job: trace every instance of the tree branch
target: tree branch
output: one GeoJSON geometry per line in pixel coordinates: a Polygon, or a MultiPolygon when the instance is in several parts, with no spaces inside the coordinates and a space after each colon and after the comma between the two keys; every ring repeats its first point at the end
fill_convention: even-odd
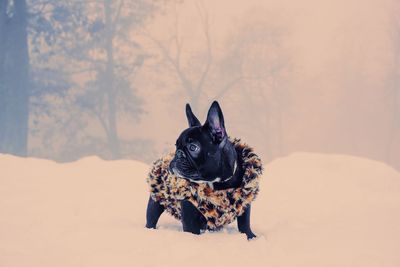
{"type": "Polygon", "coordinates": [[[118,23],[118,21],[120,17],[121,11],[124,1],[122,0],[120,0],[117,10],[116,14],[113,20],[111,21],[112,27],[111,32],[113,33],[110,35],[114,36],[115,34],[116,27],[118,23]]]}
{"type": "Polygon", "coordinates": [[[206,60],[204,69],[197,83],[196,90],[198,95],[200,95],[203,88],[204,83],[208,75],[212,62],[212,50],[210,34],[209,29],[209,20],[208,13],[204,5],[203,1],[197,1],[196,4],[200,19],[201,19],[203,32],[205,36],[206,40],[207,54],[207,58],[206,60]]]}
{"type": "Polygon", "coordinates": [[[222,98],[234,85],[244,79],[244,77],[237,77],[226,84],[215,96],[215,100],[218,100],[222,98]]]}
{"type": "Polygon", "coordinates": [[[189,95],[193,95],[193,87],[191,82],[187,77],[183,70],[181,69],[180,65],[181,64],[175,60],[170,54],[166,47],[162,44],[162,42],[156,39],[146,32],[143,32],[145,36],[151,40],[161,51],[164,56],[167,60],[172,66],[175,70],[184,88],[188,93],[189,95]]]}

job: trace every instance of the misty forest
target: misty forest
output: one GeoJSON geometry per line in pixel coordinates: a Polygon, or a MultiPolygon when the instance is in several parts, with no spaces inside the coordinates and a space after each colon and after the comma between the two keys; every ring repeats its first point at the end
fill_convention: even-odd
{"type": "Polygon", "coordinates": [[[73,161],[93,154],[105,159],[134,159],[150,163],[165,152],[173,149],[176,137],[187,125],[184,110],[185,103],[189,103],[200,120],[204,121],[210,103],[217,99],[223,108],[228,135],[242,138],[257,149],[266,162],[297,151],[354,155],[382,161],[400,170],[400,22],[399,18],[400,4],[390,0],[365,2],[349,1],[286,1],[136,0],[65,0],[0,0],[0,153],[52,159],[61,162],[73,161]]]}

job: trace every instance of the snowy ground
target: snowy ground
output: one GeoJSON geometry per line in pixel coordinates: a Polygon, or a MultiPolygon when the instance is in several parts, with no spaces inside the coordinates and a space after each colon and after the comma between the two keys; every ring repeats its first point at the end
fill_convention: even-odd
{"type": "Polygon", "coordinates": [[[354,157],[298,153],[288,157],[277,160],[265,167],[265,173],[259,197],[253,205],[252,226],[259,239],[249,242],[236,229],[236,222],[219,233],[206,233],[200,236],[183,233],[179,223],[167,214],[162,216],[157,230],[144,229],[145,210],[148,194],[145,179],[149,166],[133,161],[121,161],[107,162],[93,157],[67,164],[57,164],[50,161],[35,159],[24,159],[0,154],[0,266],[167,266],[341,266],[400,266],[400,174],[384,164],[354,157]]]}

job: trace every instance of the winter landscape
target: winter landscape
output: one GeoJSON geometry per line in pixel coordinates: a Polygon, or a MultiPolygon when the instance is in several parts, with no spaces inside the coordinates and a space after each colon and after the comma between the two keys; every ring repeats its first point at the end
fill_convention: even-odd
{"type": "MultiPolygon", "coordinates": [[[[400,267],[400,0],[394,0],[162,0],[0,0],[0,267],[115,266],[211,266],[342,267],[400,267]],[[239,138],[253,147],[262,160],[265,171],[261,179],[260,192],[251,209],[251,226],[257,238],[249,241],[238,231],[235,221],[219,232],[207,232],[199,236],[183,232],[181,223],[166,213],[162,214],[157,229],[146,229],[146,207],[149,195],[146,177],[153,162],[174,149],[181,132],[189,126],[184,111],[187,102],[201,123],[216,122],[206,138],[220,137],[222,125],[227,128],[223,135],[239,138]],[[217,100],[223,111],[225,124],[216,115],[208,121],[207,110],[217,100]]],[[[215,165],[235,168],[236,161],[230,160],[231,165],[215,165]]]]}

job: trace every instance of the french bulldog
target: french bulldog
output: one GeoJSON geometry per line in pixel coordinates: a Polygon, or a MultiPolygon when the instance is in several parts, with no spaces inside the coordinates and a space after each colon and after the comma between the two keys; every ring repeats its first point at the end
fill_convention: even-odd
{"type": "MultiPolygon", "coordinates": [[[[188,180],[194,183],[208,183],[213,190],[222,190],[241,186],[243,174],[242,165],[238,164],[239,160],[235,149],[228,137],[225,126],[223,113],[217,101],[214,101],[209,109],[205,123],[202,125],[193,113],[189,104],[186,105],[186,114],[189,126],[179,136],[176,142],[176,150],[174,158],[170,161],[169,171],[177,176],[188,180]]],[[[207,220],[192,203],[186,200],[181,200],[181,219],[184,232],[189,232],[195,234],[200,234],[202,230],[206,229],[207,220]]],[[[156,228],[157,223],[160,216],[166,208],[150,197],[148,202],[146,220],[146,228],[156,228]]],[[[257,237],[252,231],[250,225],[250,215],[251,207],[249,204],[240,216],[237,217],[237,223],[239,232],[246,234],[248,240],[257,237]]]]}

